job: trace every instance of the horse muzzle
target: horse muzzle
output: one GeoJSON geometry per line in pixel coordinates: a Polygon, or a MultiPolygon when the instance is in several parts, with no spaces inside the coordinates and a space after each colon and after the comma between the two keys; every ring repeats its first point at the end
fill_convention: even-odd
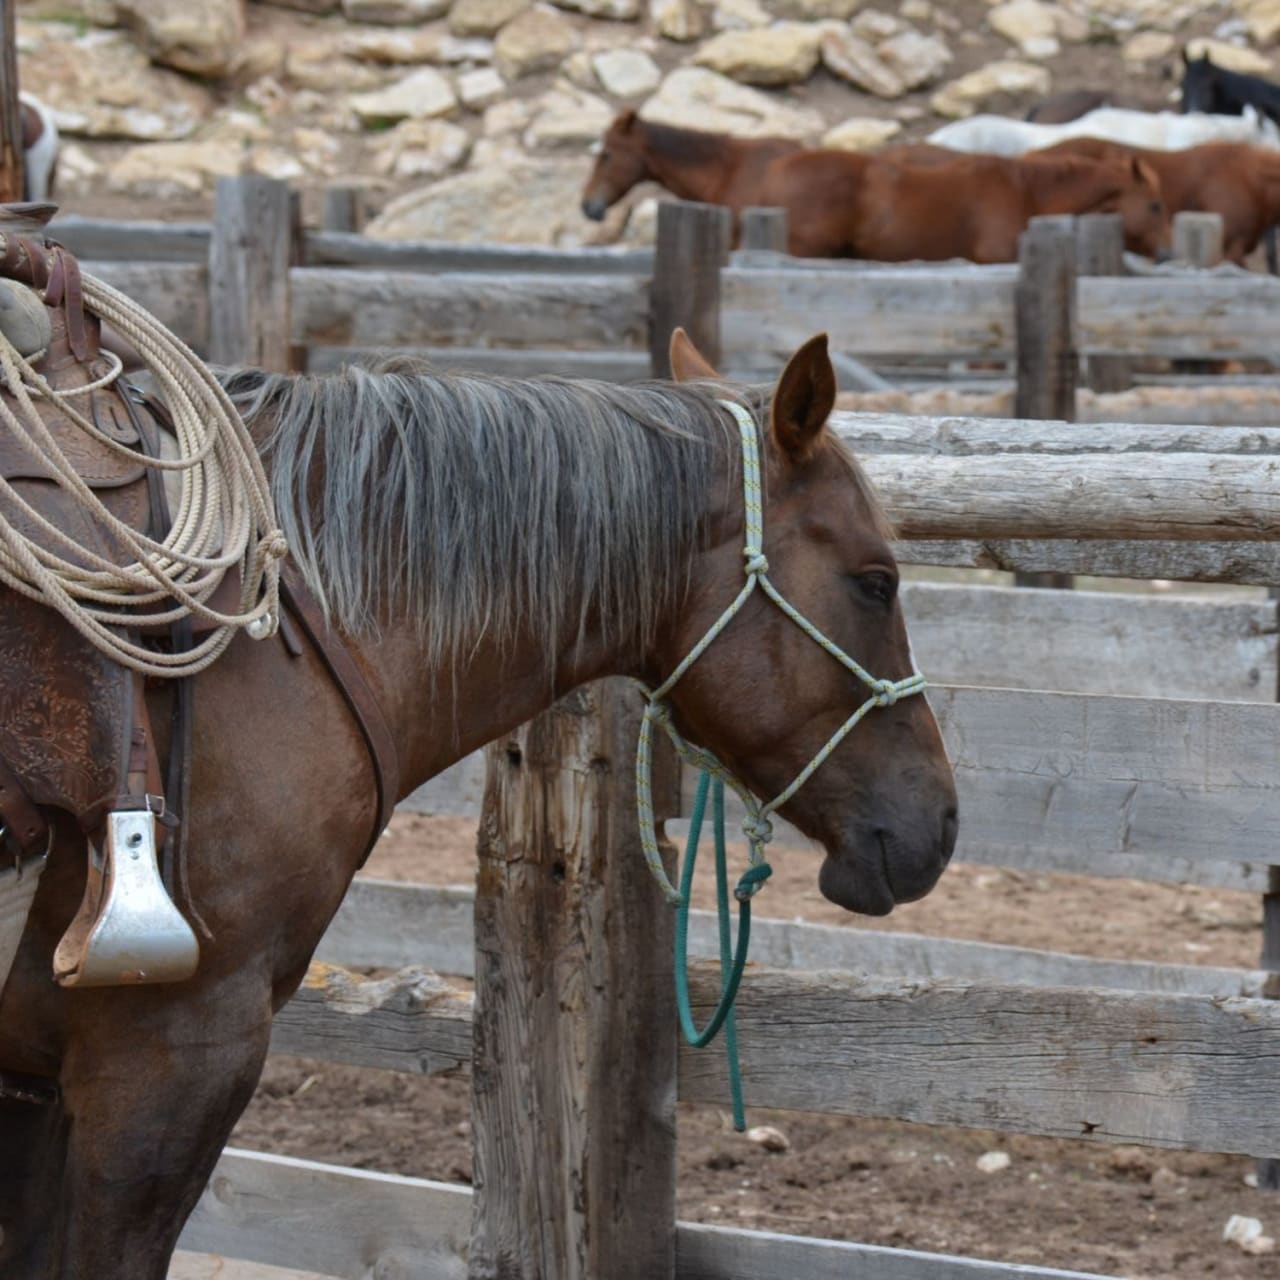
{"type": "Polygon", "coordinates": [[[851,912],[873,916],[888,915],[896,905],[921,899],[933,889],[949,862],[955,847],[958,827],[956,809],[951,806],[943,813],[939,828],[914,817],[882,825],[860,824],[834,847],[830,845],[819,875],[819,888],[825,898],[851,912]]]}
{"type": "Polygon", "coordinates": [[[581,211],[586,218],[598,222],[603,221],[608,207],[605,201],[599,197],[584,198],[581,204],[581,211]]]}

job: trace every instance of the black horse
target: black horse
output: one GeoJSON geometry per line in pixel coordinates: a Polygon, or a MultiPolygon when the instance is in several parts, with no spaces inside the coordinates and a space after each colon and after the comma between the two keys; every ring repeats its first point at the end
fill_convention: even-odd
{"type": "MultiPolygon", "coordinates": [[[[1280,86],[1260,77],[1232,71],[1214,64],[1207,52],[1194,59],[1189,57],[1185,46],[1182,52],[1184,67],[1182,88],[1181,111],[1231,115],[1241,115],[1247,106],[1280,125],[1280,86]]],[[[1280,255],[1277,251],[1277,229],[1271,226],[1265,234],[1265,247],[1268,270],[1273,274],[1280,272],[1280,255]]]]}

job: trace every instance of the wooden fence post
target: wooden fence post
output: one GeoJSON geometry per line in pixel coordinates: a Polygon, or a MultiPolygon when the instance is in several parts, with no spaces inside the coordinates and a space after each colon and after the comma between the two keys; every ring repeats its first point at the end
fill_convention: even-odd
{"type": "MultiPolygon", "coordinates": [[[[1015,291],[1016,379],[1014,417],[1075,421],[1079,357],[1076,316],[1076,242],[1073,220],[1070,216],[1034,217],[1019,239],[1019,273],[1015,291]]],[[[1022,586],[1070,588],[1072,575],[1057,573],[1015,573],[1015,584],[1022,586]]]]}
{"type": "Polygon", "coordinates": [[[650,300],[650,364],[653,377],[669,378],[671,374],[668,351],[671,334],[677,326],[683,326],[696,346],[713,366],[718,366],[721,358],[720,327],[720,273],[727,256],[730,237],[727,208],[684,201],[665,201],[659,204],[657,236],[650,300]]]}
{"type": "MultiPolygon", "coordinates": [[[[1280,866],[1270,866],[1268,870],[1268,886],[1263,898],[1263,941],[1260,965],[1269,975],[1262,994],[1273,999],[1280,999],[1280,866]]],[[[1280,1159],[1260,1158],[1255,1165],[1259,1190],[1280,1191],[1280,1159]]]]}
{"type": "Polygon", "coordinates": [[[322,215],[322,228],[326,231],[356,233],[361,231],[363,223],[362,192],[358,187],[332,187],[325,190],[322,215]]]}
{"type": "MultiPolygon", "coordinates": [[[[1126,274],[1124,264],[1123,220],[1119,213],[1084,215],[1076,220],[1076,255],[1077,277],[1122,276],[1126,274]]],[[[1130,362],[1124,356],[1089,356],[1085,362],[1085,378],[1088,388],[1095,392],[1115,392],[1129,389],[1132,383],[1130,362]]]]}
{"type": "Polygon", "coordinates": [[[1215,266],[1222,260],[1224,239],[1222,215],[1216,213],[1183,211],[1176,214],[1173,220],[1173,255],[1175,259],[1193,266],[1204,268],[1215,266]]]}
{"type": "Polygon", "coordinates": [[[22,144],[23,132],[18,94],[19,88],[16,47],[16,0],[0,0],[0,38],[3,42],[0,52],[0,203],[23,201],[24,195],[24,156],[22,144]]]}
{"type": "MultiPolygon", "coordinates": [[[[584,687],[489,749],[475,910],[476,976],[473,1064],[474,1203],[469,1275],[474,1280],[669,1280],[674,1276],[676,1035],[672,974],[674,914],[654,884],[639,847],[633,765],[642,701],[631,682],[615,679],[584,687]]],[[[667,755],[655,780],[655,806],[661,818],[677,812],[678,774],[667,755]]]]}
{"type": "Polygon", "coordinates": [[[748,207],[742,211],[740,249],[750,251],[765,251],[783,254],[787,252],[788,235],[787,214],[785,208],[759,207],[748,207]]]}
{"type": "Polygon", "coordinates": [[[250,365],[273,371],[287,371],[290,367],[289,271],[293,256],[291,241],[292,214],[288,184],[256,175],[219,178],[215,190],[215,204],[209,252],[210,333],[208,359],[215,364],[250,365]]]}

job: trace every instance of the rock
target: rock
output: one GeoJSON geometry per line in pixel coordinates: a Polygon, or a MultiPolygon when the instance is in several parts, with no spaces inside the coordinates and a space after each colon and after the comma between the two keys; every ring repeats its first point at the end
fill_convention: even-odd
{"type": "Polygon", "coordinates": [[[407,119],[423,119],[451,114],[458,105],[455,91],[446,76],[433,68],[422,68],[387,88],[370,93],[355,95],[350,100],[350,106],[365,126],[407,119]]]}
{"type": "Polygon", "coordinates": [[[1249,48],[1214,39],[1201,38],[1188,41],[1186,47],[1188,56],[1195,59],[1207,54],[1215,65],[1234,72],[1267,77],[1274,74],[1272,59],[1249,48]]]}
{"type": "Polygon", "coordinates": [[[330,176],[336,173],[337,163],[341,149],[337,140],[329,133],[321,128],[299,127],[292,130],[291,141],[292,149],[307,169],[330,176]]]}
{"type": "Polygon", "coordinates": [[[524,145],[531,150],[562,149],[571,148],[580,152],[600,138],[614,118],[614,109],[602,99],[585,91],[555,88],[534,103],[535,114],[523,137],[524,145]]]}
{"type": "Polygon", "coordinates": [[[1149,1177],[1154,1167],[1154,1158],[1150,1152],[1140,1147],[1132,1146],[1118,1146],[1110,1150],[1107,1161],[1109,1168],[1118,1173],[1149,1177]]]}
{"type": "Polygon", "coordinates": [[[1144,63],[1162,60],[1172,54],[1176,46],[1175,37],[1170,33],[1151,31],[1141,31],[1130,37],[1124,44],[1121,51],[1123,60],[1130,65],[1139,65],[1144,63]]]}
{"type": "Polygon", "coordinates": [[[1222,1239],[1226,1242],[1235,1244],[1244,1252],[1256,1255],[1268,1254],[1275,1251],[1276,1243],[1274,1239],[1263,1234],[1263,1225],[1259,1219],[1242,1215],[1231,1215],[1223,1230],[1222,1239]]]}
{"type": "Polygon", "coordinates": [[[907,90],[901,78],[889,68],[870,44],[846,29],[833,26],[822,32],[820,43],[821,60],[828,70],[860,89],[886,99],[901,97],[907,90]]]}
{"type": "Polygon", "coordinates": [[[1056,57],[1061,51],[1061,45],[1055,36],[1029,37],[1021,42],[1020,49],[1024,57],[1040,60],[1056,57]]]}
{"type": "Polygon", "coordinates": [[[285,78],[293,87],[329,94],[337,92],[356,92],[373,89],[384,84],[385,77],[377,67],[354,61],[341,53],[341,47],[327,40],[313,40],[290,44],[285,55],[285,78]]]}
{"type": "Polygon", "coordinates": [[[795,84],[809,78],[819,62],[822,30],[814,24],[779,23],[766,29],[721,33],[705,43],[696,53],[692,61],[744,83],[768,86],[795,84]]]}
{"type": "Polygon", "coordinates": [[[650,93],[657,88],[661,81],[661,73],[655,62],[644,52],[633,49],[605,50],[592,56],[592,65],[602,88],[613,97],[622,98],[636,97],[650,93]]]}
{"type": "Polygon", "coordinates": [[[506,79],[512,81],[534,72],[552,69],[579,46],[579,36],[572,23],[557,10],[539,5],[523,12],[500,31],[495,41],[495,63],[506,79]]]}
{"type": "Polygon", "coordinates": [[[64,140],[59,147],[57,175],[59,186],[77,190],[81,190],[90,184],[95,184],[101,179],[102,167],[83,146],[64,140]]]}
{"type": "Polygon", "coordinates": [[[442,17],[449,12],[450,0],[342,0],[343,15],[350,21],[390,25],[412,25],[442,17]]]}
{"type": "Polygon", "coordinates": [[[460,74],[457,78],[455,87],[460,101],[468,110],[479,112],[502,98],[506,91],[506,85],[502,77],[495,69],[486,67],[460,74]]]}
{"type": "Polygon", "coordinates": [[[449,12],[448,25],[451,32],[458,36],[494,36],[499,30],[529,7],[529,0],[456,0],[449,12]]]}
{"type": "Polygon", "coordinates": [[[790,1141],[782,1131],[772,1126],[754,1126],[746,1131],[746,1139],[770,1152],[778,1153],[788,1151],[791,1146],[790,1141]]]}
{"type": "Polygon", "coordinates": [[[1220,0],[1089,0],[1087,8],[1090,17],[1094,22],[1119,31],[1130,31],[1143,27],[1175,31],[1193,17],[1220,8],[1220,0]]]}
{"type": "Polygon", "coordinates": [[[235,175],[244,171],[247,156],[243,147],[231,142],[161,142],[132,148],[111,166],[107,175],[107,185],[113,191],[164,198],[197,194],[205,189],[214,177],[235,175]]]}
{"type": "Polygon", "coordinates": [[[680,127],[730,133],[746,137],[777,136],[805,139],[816,137],[825,129],[822,117],[815,111],[787,103],[747,87],[705,68],[683,67],[668,74],[656,94],[645,103],[640,112],[643,118],[680,127]]]}
{"type": "Polygon", "coordinates": [[[462,165],[471,149],[470,137],[465,129],[442,120],[405,120],[384,136],[374,154],[374,165],[379,173],[402,180],[425,177],[438,177],[462,165]]]}
{"type": "Polygon", "coordinates": [[[341,6],[341,0],[259,0],[260,3],[264,3],[274,7],[278,7],[316,14],[327,14],[336,12],[341,6]]]}
{"type": "Polygon", "coordinates": [[[988,13],[987,20],[992,29],[1025,51],[1025,42],[1031,39],[1056,38],[1057,26],[1053,7],[1038,0],[1008,0],[999,4],[988,13]]]}
{"type": "Polygon", "coordinates": [[[242,146],[273,141],[277,131],[256,113],[240,110],[221,111],[201,132],[201,142],[231,142],[242,146]]]}
{"type": "Polygon", "coordinates": [[[579,199],[585,171],[580,160],[520,160],[498,167],[471,170],[444,178],[427,187],[394,200],[364,230],[371,238],[389,240],[462,240],[468,242],[566,244],[580,243],[589,226],[579,211],[579,199]]]}
{"type": "Polygon", "coordinates": [[[938,80],[952,61],[953,56],[945,41],[936,36],[926,36],[909,29],[886,40],[876,49],[877,55],[908,91],[928,86],[938,80]]]}
{"type": "Polygon", "coordinates": [[[765,6],[770,13],[779,18],[800,21],[822,21],[827,20],[848,21],[861,7],[865,0],[764,0],[765,6]]]}
{"type": "Polygon", "coordinates": [[[953,118],[962,118],[974,113],[991,98],[1002,93],[1044,96],[1050,92],[1051,80],[1048,70],[1040,66],[1012,60],[997,61],[947,84],[931,97],[930,104],[936,113],[953,118]]]}
{"type": "Polygon", "coordinates": [[[354,33],[343,42],[342,49],[345,55],[358,61],[386,65],[405,65],[475,63],[486,63],[492,60],[493,46],[491,41],[481,38],[462,38],[437,30],[427,31],[370,31],[354,33]]]}
{"type": "Polygon", "coordinates": [[[1280,0],[1236,0],[1236,8],[1245,19],[1250,36],[1257,42],[1264,45],[1274,43],[1280,35],[1280,0]]]}
{"type": "Polygon", "coordinates": [[[133,33],[139,46],[153,62],[206,77],[225,75],[233,68],[238,50],[246,35],[245,0],[204,0],[199,5],[189,0],[114,0],[118,22],[133,33]]]}
{"type": "Polygon", "coordinates": [[[997,1150],[985,1153],[977,1159],[975,1163],[979,1171],[988,1174],[993,1174],[1009,1168],[1012,1162],[1007,1152],[997,1150]]]}
{"type": "Polygon", "coordinates": [[[770,26],[772,17],[757,0],[719,0],[712,13],[711,24],[715,31],[727,31],[750,30],[770,26]]]}
{"type": "Polygon", "coordinates": [[[641,10],[640,0],[554,0],[560,7],[583,13],[591,17],[608,20],[623,21],[633,21],[639,18],[641,10]]]}
{"type": "Polygon", "coordinates": [[[640,201],[630,209],[621,238],[622,242],[633,247],[649,247],[656,244],[659,200],[653,196],[640,201]]]}
{"type": "Polygon", "coordinates": [[[707,18],[705,10],[693,0],[649,0],[649,17],[655,30],[666,39],[681,42],[688,42],[701,38],[707,29],[707,18]]]}
{"type": "Polygon", "coordinates": [[[853,117],[832,128],[822,137],[821,144],[823,148],[857,151],[867,151],[874,150],[902,132],[903,126],[900,120],[865,117],[853,117]]]}
{"type": "Polygon", "coordinates": [[[252,149],[249,154],[247,164],[247,171],[280,181],[296,181],[307,176],[307,170],[298,157],[290,152],[280,148],[259,146],[252,149]]]}
{"type": "Polygon", "coordinates": [[[916,23],[933,21],[936,15],[935,6],[928,0],[904,0],[899,7],[899,15],[906,21],[916,23]]]}
{"type": "Polygon", "coordinates": [[[512,98],[492,105],[484,113],[481,133],[490,138],[521,131],[526,128],[532,119],[533,109],[530,103],[522,99],[512,98]]]}
{"type": "Polygon", "coordinates": [[[593,54],[585,49],[579,49],[563,61],[559,68],[559,75],[575,87],[594,93],[600,89],[600,83],[593,64],[593,54]]]}
{"type": "Polygon", "coordinates": [[[906,29],[906,24],[899,18],[875,9],[868,9],[858,12],[849,25],[854,34],[874,44],[902,33],[906,29]]]}

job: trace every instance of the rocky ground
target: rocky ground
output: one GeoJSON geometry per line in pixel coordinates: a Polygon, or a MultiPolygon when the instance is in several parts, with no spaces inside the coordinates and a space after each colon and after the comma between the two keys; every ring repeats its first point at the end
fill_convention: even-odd
{"type": "Polygon", "coordinates": [[[325,186],[356,185],[364,191],[373,234],[389,237],[572,244],[648,237],[653,189],[641,189],[601,227],[580,217],[577,196],[590,166],[589,149],[618,109],[637,105],[646,117],[745,134],[786,134],[820,144],[864,148],[921,136],[945,120],[983,110],[1018,112],[1051,90],[1117,86],[1154,108],[1175,98],[1183,44],[1210,40],[1217,62],[1275,76],[1280,0],[881,0],[664,0],[275,0],[22,0],[18,6],[21,84],[56,108],[66,139],[59,186],[65,208],[108,216],[207,217],[214,177],[248,170],[287,179],[301,188],[312,219],[325,186]]]}

